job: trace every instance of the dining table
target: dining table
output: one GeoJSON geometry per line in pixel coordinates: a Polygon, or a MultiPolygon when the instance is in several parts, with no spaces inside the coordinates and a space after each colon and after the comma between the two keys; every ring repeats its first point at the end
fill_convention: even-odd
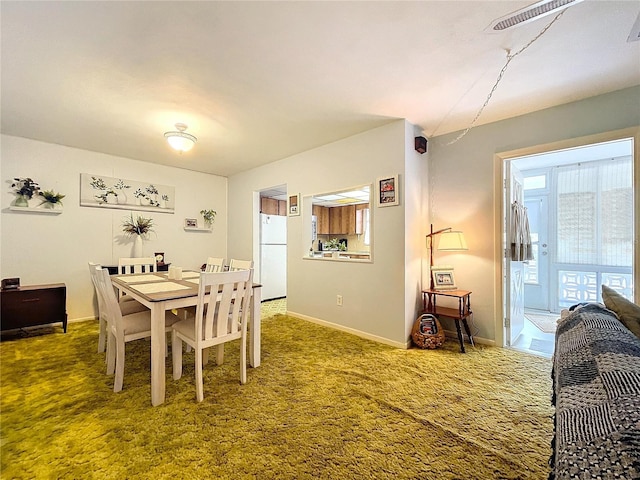
{"type": "MultiPolygon", "coordinates": [[[[125,274],[111,276],[112,284],[122,294],[128,295],[150,309],[151,313],[151,402],[153,406],[161,405],[165,399],[165,385],[166,381],[165,362],[166,336],[165,327],[165,311],[188,307],[197,306],[200,274],[196,271],[184,271],[180,279],[170,278],[168,273],[162,272],[125,274]]],[[[261,285],[254,282],[252,290],[252,299],[250,303],[249,322],[249,365],[255,368],[260,367],[260,336],[261,322],[260,315],[261,293],[261,285]]]]}

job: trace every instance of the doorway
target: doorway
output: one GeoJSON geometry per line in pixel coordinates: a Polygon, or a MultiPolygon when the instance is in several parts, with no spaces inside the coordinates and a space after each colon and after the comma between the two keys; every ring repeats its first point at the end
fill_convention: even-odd
{"type": "Polygon", "coordinates": [[[506,258],[504,271],[505,313],[505,345],[539,355],[550,356],[553,352],[556,322],[573,304],[601,301],[601,285],[611,286],[628,299],[633,300],[633,242],[634,232],[633,139],[629,138],[507,159],[503,168],[505,190],[504,203],[505,213],[504,237],[510,245],[509,210],[515,199],[508,187],[521,183],[523,187],[522,201],[528,222],[531,256],[527,259],[506,258]],[[509,295],[520,284],[521,295],[509,295]]]}
{"type": "Polygon", "coordinates": [[[257,259],[256,272],[257,279],[262,285],[262,301],[281,299],[286,299],[287,287],[287,189],[285,184],[260,191],[259,214],[259,253],[253,256],[257,259]]]}

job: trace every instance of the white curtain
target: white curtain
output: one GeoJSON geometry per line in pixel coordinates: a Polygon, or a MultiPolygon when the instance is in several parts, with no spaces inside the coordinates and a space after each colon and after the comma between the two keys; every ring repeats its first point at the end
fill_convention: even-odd
{"type": "Polygon", "coordinates": [[[633,246],[633,226],[630,220],[633,216],[629,214],[633,209],[632,160],[630,156],[613,159],[558,167],[554,171],[557,188],[557,262],[569,264],[618,266],[627,267],[632,266],[633,246]]]}

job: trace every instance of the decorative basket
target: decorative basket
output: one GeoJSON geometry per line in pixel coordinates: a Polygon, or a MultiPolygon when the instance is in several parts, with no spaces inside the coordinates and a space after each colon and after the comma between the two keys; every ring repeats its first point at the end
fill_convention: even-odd
{"type": "Polygon", "coordinates": [[[445,341],[445,335],[439,320],[433,314],[422,314],[414,323],[411,334],[413,342],[417,347],[425,349],[434,349],[440,347],[445,341]]]}

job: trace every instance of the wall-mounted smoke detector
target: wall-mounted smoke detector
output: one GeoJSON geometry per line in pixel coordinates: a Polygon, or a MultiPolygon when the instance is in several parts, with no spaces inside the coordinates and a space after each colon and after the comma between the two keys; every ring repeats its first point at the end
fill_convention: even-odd
{"type": "Polygon", "coordinates": [[[584,0],[543,0],[529,6],[502,17],[493,21],[485,31],[494,33],[499,32],[519,26],[553,13],[558,12],[584,0]]]}

